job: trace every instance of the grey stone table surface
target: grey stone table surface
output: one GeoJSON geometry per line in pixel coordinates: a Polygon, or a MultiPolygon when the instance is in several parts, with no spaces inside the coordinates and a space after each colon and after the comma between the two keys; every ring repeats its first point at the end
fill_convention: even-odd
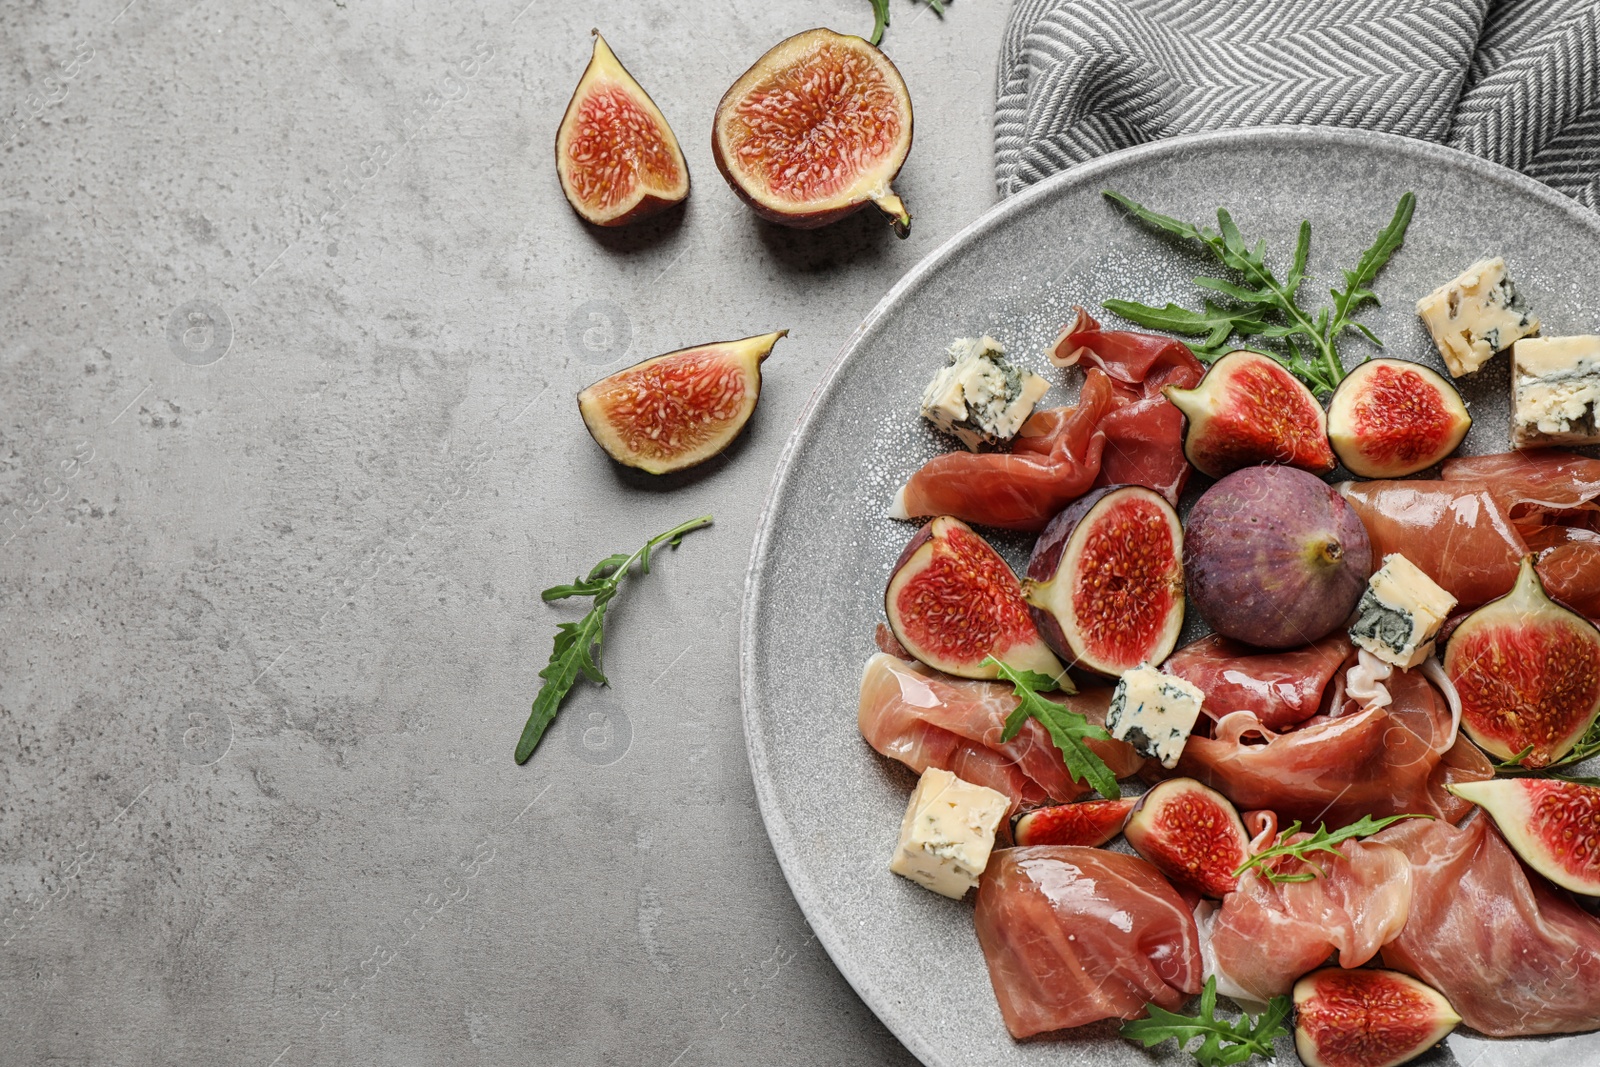
{"type": "Polygon", "coordinates": [[[780,874],[756,809],[738,712],[737,622],[748,553],[778,456],[812,390],[852,329],[903,272],[994,202],[989,131],[1004,4],[959,0],[943,18],[898,0],[886,44],[917,101],[916,142],[900,186],[917,219],[905,243],[866,214],[810,234],[758,222],[721,182],[709,155],[710,115],[723,89],[769,45],[814,24],[859,33],[872,24],[867,0],[612,3],[116,0],[50,5],[0,2],[0,838],[0,1064],[618,1064],[912,1064],[815,943],[780,874]],[[609,369],[685,344],[790,328],[768,365],[764,400],[745,441],[696,476],[654,484],[613,467],[585,435],[572,395],[609,369]],[[696,182],[686,211],[623,233],[588,230],[560,198],[550,144],[587,55],[596,25],[673,121],[696,182]],[[611,620],[610,690],[581,686],[527,767],[510,759],[556,625],[582,610],[540,603],[538,592],[678,521],[710,510],[717,518],[618,601],[611,620]]]}

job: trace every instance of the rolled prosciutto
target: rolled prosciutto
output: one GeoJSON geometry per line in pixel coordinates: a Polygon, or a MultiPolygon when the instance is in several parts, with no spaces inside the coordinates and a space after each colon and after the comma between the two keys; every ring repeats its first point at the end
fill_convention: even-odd
{"type": "Polygon", "coordinates": [[[1159,872],[1142,859],[1099,849],[1071,846],[1036,846],[995,851],[978,889],[974,920],[1002,1015],[1012,1036],[1018,1038],[1110,1018],[1136,1018],[1150,1002],[1175,1011],[1202,988],[1203,978],[1197,931],[1190,908],[1159,872]]]}

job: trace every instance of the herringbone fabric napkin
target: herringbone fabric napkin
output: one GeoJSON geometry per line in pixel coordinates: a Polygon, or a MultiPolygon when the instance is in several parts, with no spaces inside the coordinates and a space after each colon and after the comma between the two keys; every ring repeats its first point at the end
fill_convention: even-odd
{"type": "Polygon", "coordinates": [[[1287,123],[1360,127],[1442,142],[1523,171],[1593,208],[1600,208],[1600,0],[1018,0],[1002,49],[995,125],[997,184],[1007,196],[1054,172],[1116,149],[1190,131],[1287,123]]]}

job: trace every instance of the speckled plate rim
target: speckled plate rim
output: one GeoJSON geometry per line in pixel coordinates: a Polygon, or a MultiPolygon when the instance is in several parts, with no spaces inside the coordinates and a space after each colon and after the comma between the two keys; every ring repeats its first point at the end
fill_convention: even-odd
{"type": "Polygon", "coordinates": [[[878,988],[855,974],[845,937],[798,868],[800,851],[788,820],[775,795],[766,738],[757,721],[763,706],[754,688],[751,667],[756,641],[755,620],[759,611],[777,505],[788,487],[794,454],[810,433],[817,414],[837,386],[845,364],[862,356],[859,343],[904,297],[959,250],[993,230],[1026,205],[1082,185],[1096,183],[1102,174],[1142,161],[1165,159],[1193,148],[1251,144],[1324,145],[1345,149],[1380,148],[1510,186],[1567,214],[1574,224],[1600,234],[1600,216],[1572,199],[1523,174],[1458,149],[1386,133],[1336,127],[1274,126],[1187,134],[1121,150],[1063,171],[994,206],[939,246],[900,278],[852,333],[818,383],[785,446],[765,499],[745,579],[739,638],[741,710],[748,758],[759,809],[781,870],[808,923],[841,975],[898,1040],[928,1067],[952,1067],[878,988]]]}

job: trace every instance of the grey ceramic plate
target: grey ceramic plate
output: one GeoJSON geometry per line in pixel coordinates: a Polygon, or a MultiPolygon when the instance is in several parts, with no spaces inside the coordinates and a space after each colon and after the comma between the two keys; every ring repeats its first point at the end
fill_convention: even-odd
{"type": "MultiPolygon", "coordinates": [[[[1042,354],[1076,303],[1093,309],[1112,296],[1194,304],[1189,278],[1210,266],[1133,224],[1098,195],[1109,186],[1180,217],[1202,221],[1226,204],[1246,234],[1287,255],[1302,217],[1313,223],[1310,295],[1321,291],[1359,256],[1407,188],[1418,195],[1407,242],[1374,287],[1388,303],[1363,315],[1393,353],[1441,366],[1411,307],[1416,299],[1484,254],[1503,254],[1550,334],[1600,331],[1600,218],[1540,184],[1460,152],[1395,137],[1340,130],[1258,129],[1177,138],[1104,157],[1034,187],[983,216],[901,279],[855,333],[812,400],[780,464],[750,566],[741,640],[743,712],[752,771],[768,833],[797,901],[840,971],[898,1038],[929,1066],[1039,1064],[1133,1065],[1181,1059],[1171,1046],[1151,1054],[1118,1039],[1105,1023],[1046,1041],[1014,1043],[1003,1028],[971,922],[971,902],[951,902],[889,873],[887,865],[914,776],[870,751],[856,729],[857,685],[879,619],[887,571],[915,527],[883,517],[894,491],[921,462],[950,446],[917,418],[918,400],[951,338],[990,332],[1018,359],[1059,383],[1045,405],[1070,399],[1078,373],[1049,369],[1042,354]]],[[[1504,1042],[1457,1033],[1428,1062],[1521,1065],[1592,1062],[1600,1055],[1600,1035],[1504,1042]]],[[[1464,450],[1483,453],[1505,449],[1508,369],[1501,355],[1463,389],[1476,419],[1464,450]]],[[[1025,542],[1001,542],[1017,563],[1025,542]]],[[[1279,1054],[1296,1062],[1287,1041],[1279,1054]]]]}

